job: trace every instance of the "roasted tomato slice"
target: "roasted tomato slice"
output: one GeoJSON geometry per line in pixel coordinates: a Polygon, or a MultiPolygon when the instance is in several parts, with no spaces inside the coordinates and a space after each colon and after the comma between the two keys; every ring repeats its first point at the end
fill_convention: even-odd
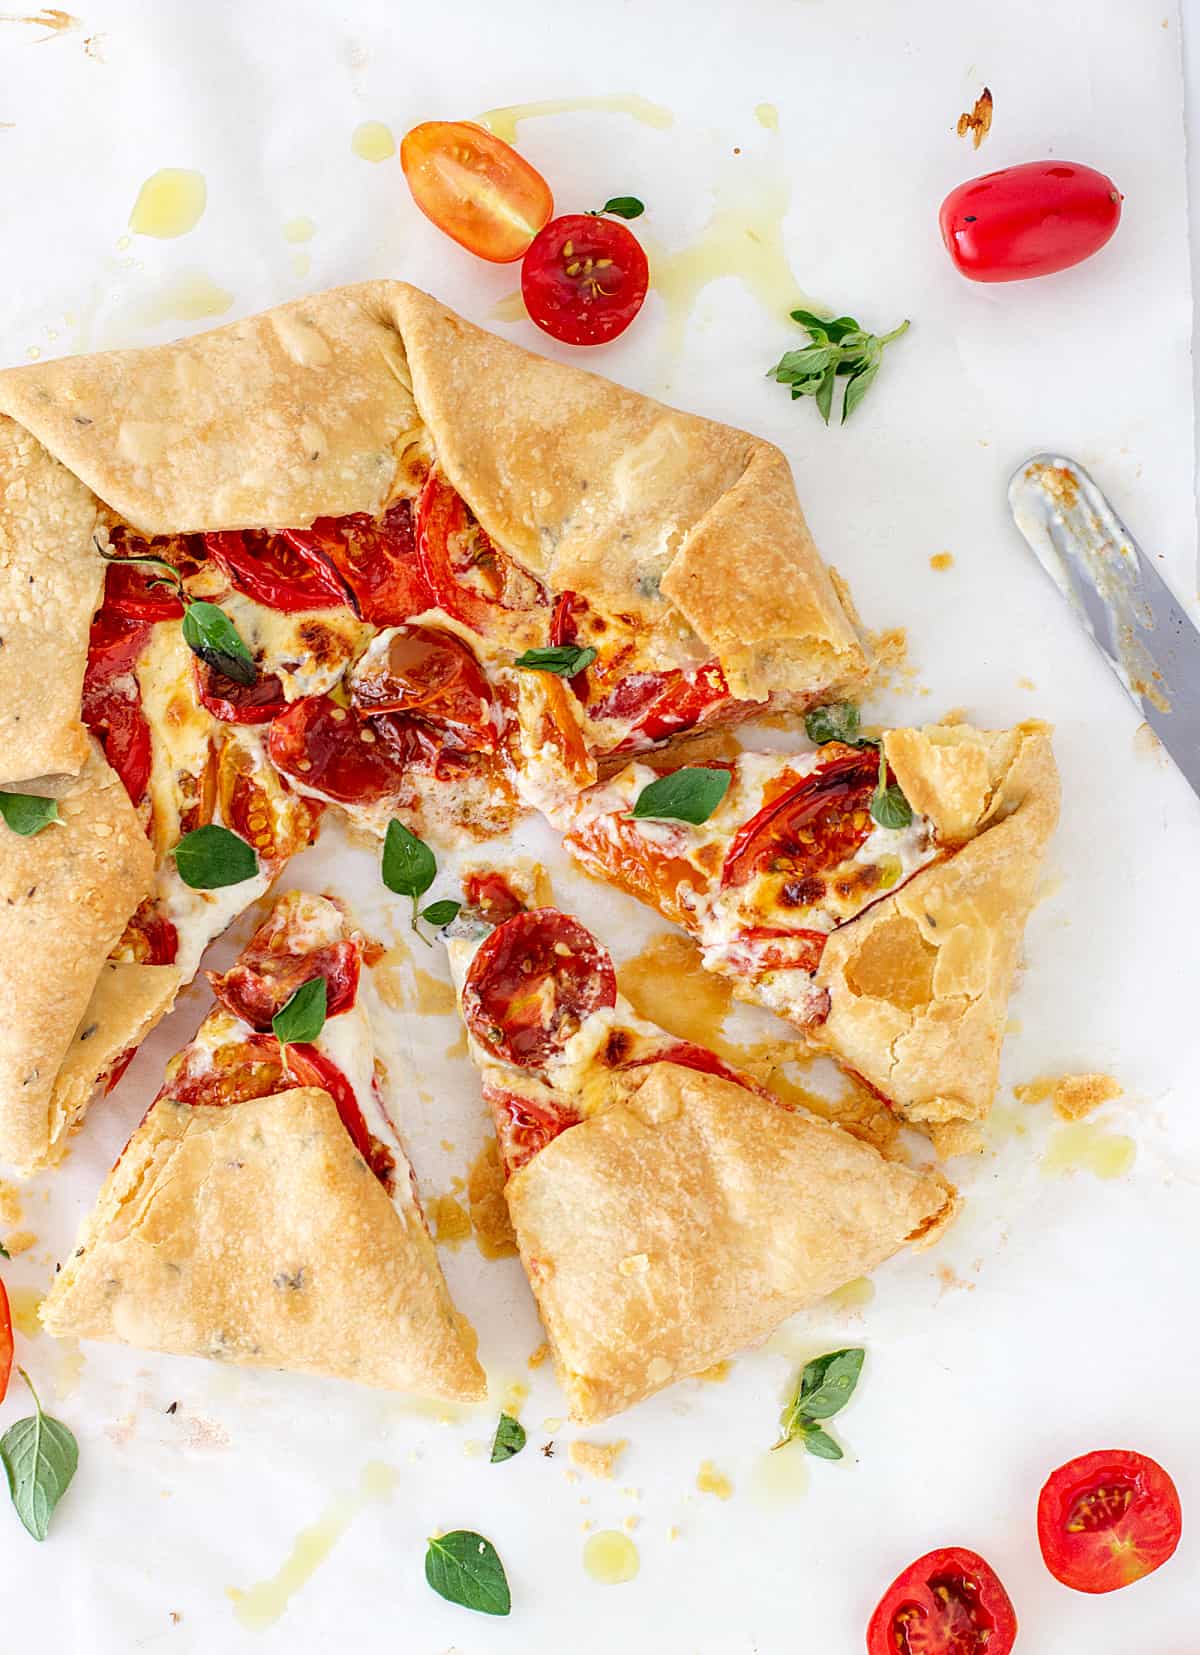
{"type": "Polygon", "coordinates": [[[356,665],[350,685],[351,701],[361,714],[396,713],[412,714],[453,730],[462,745],[472,750],[494,751],[498,735],[491,715],[492,697],[488,683],[471,650],[453,633],[423,626],[397,627],[389,638],[380,638],[381,648],[373,644],[356,665]]]}
{"type": "Polygon", "coordinates": [[[127,922],[125,930],[111,957],[133,963],[159,965],[174,963],[178,949],[178,935],[172,922],[159,912],[154,898],[145,898],[127,922]]]}
{"type": "Polygon", "coordinates": [[[1131,1450],[1096,1451],[1066,1463],[1051,1474],[1039,1496],[1037,1519],[1039,1543],[1048,1569],[1062,1584],[1084,1593],[1099,1594],[1117,1590],[1156,1570],[1172,1556],[1180,1540],[1182,1523],[1180,1499],[1172,1479],[1156,1461],[1131,1450]]]}
{"type": "Polygon", "coordinates": [[[951,1547],[935,1550],[918,1559],[893,1582],[875,1610],[867,1630],[867,1655],[1010,1655],[1017,1635],[1017,1620],[1013,1605],[998,1577],[982,1557],[966,1548],[951,1547]]]}
{"type": "Polygon", "coordinates": [[[288,1044],[286,1051],[286,1069],[296,1084],[317,1087],[328,1092],[355,1147],[390,1194],[395,1182],[395,1161],[391,1150],[369,1131],[353,1088],[339,1067],[315,1046],[307,1044],[288,1044]]]}
{"type": "Polygon", "coordinates": [[[606,696],[588,708],[592,718],[632,721],[632,727],[613,751],[635,751],[711,721],[752,709],[753,704],[737,701],[730,693],[721,665],[712,661],[694,669],[679,669],[658,673],[632,673],[620,681],[606,696]]]}
{"type": "Polygon", "coordinates": [[[744,971],[755,976],[782,969],[800,969],[812,974],[818,969],[829,934],[806,928],[790,930],[780,927],[755,927],[739,933],[733,940],[729,957],[737,960],[744,971]]]}
{"type": "Polygon", "coordinates": [[[218,672],[206,662],[198,658],[192,663],[199,700],[212,716],[222,722],[249,725],[269,722],[286,709],[287,703],[282,684],[277,675],[258,673],[252,686],[244,686],[218,672]]]}
{"type": "Polygon", "coordinates": [[[132,802],[138,806],[145,795],[152,764],[151,732],[142,712],[140,690],[132,669],[150,628],[148,622],[127,620],[102,610],[93,623],[81,704],[81,718],[101,743],[108,763],[119,776],[132,802]]]}
{"type": "Polygon", "coordinates": [[[187,1047],[168,1065],[167,1076],[159,1095],[193,1106],[225,1106],[249,1099],[271,1096],[285,1086],[279,1045],[274,1036],[249,1035],[220,1044],[211,1051],[193,1045],[187,1047]]]}
{"type": "Polygon", "coordinates": [[[400,160],[416,205],[438,228],[475,255],[492,262],[507,263],[520,258],[553,211],[553,196],[545,180],[514,148],[474,122],[425,122],[411,129],[401,141],[400,160]]]}
{"type": "Polygon", "coordinates": [[[163,584],[163,573],[145,565],[131,562],[107,564],[104,595],[104,606],[128,618],[152,622],[182,618],[183,605],[174,588],[163,584]]]}
{"type": "Polygon", "coordinates": [[[4,1399],[7,1391],[14,1355],[14,1345],[10,1306],[4,1284],[0,1280],[0,1404],[4,1399]]]}
{"type": "Polygon", "coordinates": [[[579,1117],[548,1102],[536,1102],[485,1082],[483,1096],[491,1111],[506,1177],[510,1177],[566,1129],[578,1123],[579,1117]]]}
{"type": "Polygon", "coordinates": [[[464,906],[479,912],[483,917],[496,925],[525,911],[526,905],[501,874],[490,872],[467,872],[463,878],[464,906]]]}
{"type": "MultiPolygon", "coordinates": [[[[555,647],[577,643],[579,635],[579,621],[586,614],[588,607],[586,601],[573,592],[564,590],[555,600],[550,627],[550,644],[555,647]]],[[[568,680],[573,693],[582,701],[586,701],[588,692],[588,677],[586,668],[568,680]]]]}
{"type": "Polygon", "coordinates": [[[556,909],[543,908],[515,915],[494,930],[480,946],[470,966],[462,996],[463,1016],[473,1036],[494,1056],[522,1067],[540,1067],[563,1046],[587,1016],[599,1008],[616,1004],[616,976],[608,951],[576,920],[556,909]]]}
{"type": "Polygon", "coordinates": [[[724,1079],[775,1102],[779,1100],[750,1076],[728,1064],[715,1053],[692,1042],[679,1040],[671,1042],[659,1050],[630,1060],[620,1066],[624,1068],[638,1068],[661,1062],[667,1062],[724,1079]]]}
{"type": "Polygon", "coordinates": [[[345,940],[319,946],[302,953],[292,953],[281,950],[282,939],[267,924],[255,936],[233,967],[224,974],[206,973],[217,999],[230,1011],[259,1032],[270,1032],[273,1018],[303,984],[319,976],[326,981],[326,1018],[346,1012],[355,1004],[361,960],[355,943],[345,940]]]}
{"type": "Polygon", "coordinates": [[[420,763],[430,764],[437,758],[436,743],[412,721],[389,717],[363,719],[325,695],[297,700],[269,727],[268,748],[271,759],[281,773],[343,804],[368,804],[404,793],[407,770],[420,763]]]}
{"type": "Polygon", "coordinates": [[[236,588],[246,596],[268,608],[289,613],[346,605],[349,592],[339,573],[327,562],[302,555],[285,535],[258,531],[227,531],[203,536],[207,554],[222,570],[236,588]]]}
{"type": "Polygon", "coordinates": [[[150,636],[150,622],[123,615],[105,603],[93,618],[89,636],[88,659],[88,673],[93,679],[108,677],[131,670],[150,636]]]}
{"type": "Polygon", "coordinates": [[[430,473],[420,498],[417,523],[418,552],[423,574],[439,608],[485,637],[493,631],[503,610],[528,611],[549,601],[540,583],[493,544],[464,501],[435,467],[430,473]]]}
{"type": "Polygon", "coordinates": [[[268,767],[257,764],[252,753],[232,734],[223,742],[217,763],[216,794],[224,823],[253,846],[262,861],[268,864],[290,858],[311,843],[322,806],[293,792],[268,767]]]}
{"type": "Polygon", "coordinates": [[[706,875],[683,854],[686,833],[667,824],[655,824],[658,831],[652,840],[625,810],[581,820],[564,835],[564,844],[585,868],[684,926],[694,905],[694,897],[706,884],[706,875]]]}
{"type": "Polygon", "coordinates": [[[825,887],[820,875],[851,857],[874,829],[869,807],[878,779],[879,760],[875,749],[858,750],[838,748],[820,766],[770,802],[738,830],[726,858],[721,877],[722,888],[746,883],[759,873],[770,871],[787,876],[780,896],[785,906],[810,907],[821,900],[825,887]]]}
{"type": "Polygon", "coordinates": [[[531,320],[554,338],[572,345],[604,344],[624,331],[642,307],[650,280],[645,250],[623,222],[590,214],[563,215],[546,224],[530,245],[522,266],[522,295],[531,320]]]}
{"type": "Polygon", "coordinates": [[[393,503],[378,520],[363,513],[316,520],[309,529],[285,531],[285,537],[309,564],[334,570],[347,587],[353,608],[363,620],[381,628],[400,624],[434,606],[434,597],[423,576],[417,552],[415,514],[412,501],[404,498],[393,503]]]}

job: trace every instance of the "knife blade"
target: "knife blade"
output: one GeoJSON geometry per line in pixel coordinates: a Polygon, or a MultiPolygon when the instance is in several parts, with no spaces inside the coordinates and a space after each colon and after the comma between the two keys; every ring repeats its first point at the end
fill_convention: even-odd
{"type": "Polygon", "coordinates": [[[1086,470],[1069,458],[1045,453],[1033,456],[1014,472],[1007,495],[1016,526],[1128,693],[1141,717],[1149,724],[1195,792],[1200,796],[1200,634],[1086,470]]]}

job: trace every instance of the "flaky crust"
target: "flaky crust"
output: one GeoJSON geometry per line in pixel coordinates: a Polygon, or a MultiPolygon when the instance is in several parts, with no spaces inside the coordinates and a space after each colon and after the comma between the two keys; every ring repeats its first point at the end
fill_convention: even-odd
{"type": "MultiPolygon", "coordinates": [[[[60,818],[32,837],[21,838],[0,822],[0,1005],[6,1009],[0,1020],[0,1158],[24,1174],[46,1161],[71,1119],[54,1100],[57,1077],[94,994],[103,962],[121,936],[130,915],[151,888],[154,855],[121,783],[92,742],[79,777],[54,787],[60,818]]],[[[129,1014],[138,1025],[145,1019],[140,1004],[129,1014]]]]}
{"type": "Polygon", "coordinates": [[[157,1103],[131,1138],[40,1312],[51,1334],[125,1342],[150,1349],[354,1379],[362,1383],[461,1401],[481,1401],[486,1390],[469,1329],[452,1307],[429,1236],[414,1205],[403,1218],[354,1148],[327,1092],[302,1088],[225,1107],[191,1107],[167,1098],[157,1103]]]}
{"type": "Polygon", "coordinates": [[[951,857],[923,868],[906,884],[830,935],[816,979],[830,993],[827,1021],[810,1032],[812,1042],[876,1088],[910,1121],[976,1120],[986,1115],[994,1095],[1007,1008],[1026,920],[1034,904],[1042,859],[1058,818],[1059,784],[1047,726],[1030,722],[1002,732],[983,732],[964,725],[889,732],[884,739],[889,762],[912,807],[932,818],[945,840],[962,845],[951,857]]]}
{"type": "Polygon", "coordinates": [[[27,779],[78,773],[88,753],[88,736],[79,714],[90,621],[100,597],[103,565],[90,546],[97,519],[97,503],[88,488],[15,421],[0,417],[0,789],[27,779]]]}
{"type": "Polygon", "coordinates": [[[575,1420],[594,1423],[762,1337],[788,1315],[872,1269],[908,1242],[928,1238],[953,1216],[954,1195],[940,1179],[889,1161],[836,1127],[788,1110],[717,1076],[657,1062],[632,1098],[563,1132],[510,1179],[505,1192],[522,1256],[575,1420]]]}

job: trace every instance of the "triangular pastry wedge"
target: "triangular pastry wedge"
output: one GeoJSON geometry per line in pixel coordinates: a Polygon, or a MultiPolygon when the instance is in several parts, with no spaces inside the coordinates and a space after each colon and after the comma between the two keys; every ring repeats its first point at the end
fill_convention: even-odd
{"type": "Polygon", "coordinates": [[[564,842],[586,869],[647,902],[696,938],[704,965],[730,979],[735,993],[791,1020],[817,1051],[827,1053],[911,1122],[972,1121],[987,1114],[995,1090],[1008,1000],[1047,845],[1058,818],[1059,786],[1047,726],[1030,723],[991,733],[962,724],[886,731],[881,740],[887,768],[881,787],[879,748],[834,742],[800,754],[744,753],[709,764],[730,774],[728,792],[702,823],[635,817],[633,808],[658,771],[638,762],[581,799],[564,842]],[[902,793],[890,814],[880,796],[885,785],[902,793]]]}
{"type": "MultiPolygon", "coordinates": [[[[560,820],[605,766],[693,731],[762,711],[800,708],[861,683],[868,667],[861,643],[808,531],[782,454],[753,435],[667,408],[594,374],[537,356],[481,330],[405,283],[375,282],[314,295],[209,333],[151,349],[66,358],[0,372],[0,734],[0,785],[35,788],[46,774],[79,775],[91,730],[124,784],[154,851],[153,889],[129,901],[111,961],[173,967],[187,981],[209,940],[265,890],[290,856],[309,843],[326,806],[381,836],[392,819],[440,840],[495,836],[531,805],[560,820]],[[258,872],[236,884],[197,891],[182,880],[172,853],[187,834],[212,823],[248,840],[258,872]],[[215,604],[242,639],[248,658],[194,651],[180,629],[185,603],[215,604]]],[[[0,1075],[0,1113],[21,1109],[19,1093],[0,1075]]],[[[30,840],[26,860],[54,859],[45,833],[30,840]]],[[[66,931],[46,938],[47,955],[75,952],[66,931]]],[[[10,1012],[20,1022],[33,1012],[18,998],[10,1012]]],[[[105,958],[89,954],[94,986],[105,958]]]]}
{"type": "Polygon", "coordinates": [[[906,1244],[929,1241],[953,1216],[954,1192],[939,1178],[890,1160],[840,1129],[794,1109],[702,1046],[675,1038],[637,1016],[618,993],[608,952],[576,919],[553,908],[523,909],[520,889],[493,875],[483,900],[465,907],[445,933],[473,1057],[496,1128],[516,1238],[574,1420],[598,1421],[762,1338],[787,1316],[875,1267],[906,1244]]]}
{"type": "Polygon", "coordinates": [[[188,1047],[172,1060],[163,1089],[122,1153],[41,1309],[43,1323],[54,1335],[114,1340],[168,1352],[321,1374],[454,1400],[481,1401],[486,1389],[469,1328],[451,1303],[402,1144],[382,1101],[366,1004],[369,943],[328,899],[292,892],[282,897],[232,969],[213,981],[219,1000],[188,1047]],[[325,978],[328,1015],[316,1039],[282,1049],[270,1021],[302,984],[318,976],[325,978]]]}

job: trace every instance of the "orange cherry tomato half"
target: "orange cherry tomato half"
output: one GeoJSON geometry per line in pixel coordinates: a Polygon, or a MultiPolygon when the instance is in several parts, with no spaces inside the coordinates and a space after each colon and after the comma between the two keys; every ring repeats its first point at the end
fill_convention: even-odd
{"type": "Polygon", "coordinates": [[[1172,1556],[1180,1540],[1182,1524],[1180,1500],[1172,1479],[1156,1461],[1131,1450],[1094,1451],[1054,1470],[1040,1493],[1037,1515],[1038,1538],[1047,1567],[1059,1582],[1079,1592],[1099,1594],[1117,1590],[1156,1570],[1172,1556]]]}
{"type": "Polygon", "coordinates": [[[867,1655],[1010,1655],[1017,1636],[1017,1619],[1013,1605],[997,1575],[982,1557],[964,1547],[939,1548],[914,1561],[888,1588],[871,1618],[867,1632],[867,1655]]]}
{"type": "Polygon", "coordinates": [[[10,1309],[6,1289],[0,1280],[0,1403],[4,1400],[7,1391],[14,1355],[14,1344],[10,1309]]]}
{"type": "Polygon", "coordinates": [[[553,212],[553,196],[544,178],[512,147],[477,124],[469,122],[425,122],[411,129],[402,140],[399,158],[416,205],[442,231],[473,254],[491,262],[506,263],[520,259],[553,212]]]}
{"type": "Polygon", "coordinates": [[[649,284],[649,269],[644,249],[623,222],[590,214],[557,217],[543,228],[527,251],[522,267],[522,294],[528,313],[538,327],[560,341],[581,347],[606,343],[624,331],[642,307],[649,284]]]}

